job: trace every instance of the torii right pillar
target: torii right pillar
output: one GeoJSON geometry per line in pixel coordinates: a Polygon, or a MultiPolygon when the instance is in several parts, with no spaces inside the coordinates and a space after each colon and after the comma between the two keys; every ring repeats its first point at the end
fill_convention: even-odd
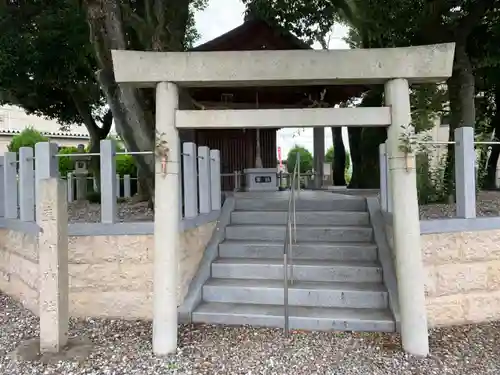
{"type": "Polygon", "coordinates": [[[424,287],[425,279],[421,248],[419,211],[417,195],[415,160],[414,154],[407,155],[399,149],[401,142],[400,138],[404,131],[404,127],[411,124],[409,85],[407,79],[393,79],[385,83],[385,105],[391,108],[392,122],[388,130],[388,151],[391,189],[392,193],[394,247],[396,273],[398,285],[398,291],[401,323],[400,327],[403,350],[417,356],[428,356],[429,350],[428,329],[424,287]]]}

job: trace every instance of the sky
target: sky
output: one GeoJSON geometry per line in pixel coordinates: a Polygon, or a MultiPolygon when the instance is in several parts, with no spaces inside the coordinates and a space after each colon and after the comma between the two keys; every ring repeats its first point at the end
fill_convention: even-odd
{"type": "MultiPolygon", "coordinates": [[[[209,5],[204,11],[198,12],[195,16],[196,26],[201,36],[198,44],[211,40],[238,26],[243,22],[244,12],[245,8],[240,0],[209,0],[209,5]]],[[[290,149],[296,144],[303,146],[313,152],[313,128],[301,129],[286,128],[278,131],[277,143],[281,150],[284,158],[290,149]]],[[[329,46],[330,49],[346,49],[350,47],[341,39],[347,35],[347,28],[342,25],[336,25],[333,31],[329,46]]],[[[332,135],[329,127],[325,131],[325,150],[332,146],[332,135]]],[[[348,150],[347,133],[346,128],[343,128],[343,135],[344,143],[348,150]]],[[[320,48],[318,44],[315,48],[320,48]]]]}

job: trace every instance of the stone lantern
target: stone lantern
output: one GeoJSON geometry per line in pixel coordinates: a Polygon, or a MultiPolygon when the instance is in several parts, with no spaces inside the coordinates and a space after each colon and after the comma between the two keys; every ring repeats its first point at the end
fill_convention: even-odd
{"type": "MultiPolygon", "coordinates": [[[[75,169],[74,174],[76,182],[76,200],[85,200],[87,195],[87,181],[89,172],[88,167],[90,160],[90,156],[79,155],[75,159],[75,169]]],[[[82,154],[85,153],[85,146],[81,143],[78,147],[78,154],[82,154]]]]}

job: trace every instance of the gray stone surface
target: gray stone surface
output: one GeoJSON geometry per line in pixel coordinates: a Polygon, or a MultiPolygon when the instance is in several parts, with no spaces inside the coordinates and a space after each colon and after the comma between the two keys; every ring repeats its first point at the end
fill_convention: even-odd
{"type": "Polygon", "coordinates": [[[33,159],[34,154],[33,152],[33,148],[29,147],[21,147],[19,150],[19,169],[18,173],[19,183],[19,217],[21,221],[29,222],[35,220],[35,185],[33,159]]]}
{"type": "Polygon", "coordinates": [[[191,218],[197,216],[199,211],[198,202],[198,182],[197,184],[198,177],[197,166],[198,164],[196,144],[189,142],[185,142],[183,145],[183,175],[184,209],[185,217],[191,218]]]}
{"type": "MultiPolygon", "coordinates": [[[[371,227],[339,226],[297,226],[297,238],[305,242],[311,241],[328,242],[371,242],[373,238],[373,232],[371,227]]],[[[272,240],[283,241],[285,237],[286,225],[231,225],[226,228],[226,238],[230,240],[272,240]]]]}
{"type": "MultiPolygon", "coordinates": [[[[364,198],[344,196],[330,193],[303,191],[297,201],[297,241],[289,252],[290,282],[288,295],[290,306],[297,309],[293,324],[303,329],[320,329],[344,327],[344,329],[393,330],[395,326],[388,308],[387,292],[382,282],[382,270],[378,261],[376,248],[364,198]],[[341,319],[350,314],[342,309],[361,309],[346,322],[341,319]],[[387,319],[381,319],[378,310],[384,310],[387,319]],[[329,211],[325,208],[339,207],[342,211],[329,211]],[[312,316],[307,318],[308,308],[312,316]]],[[[219,258],[212,262],[211,277],[203,287],[203,301],[193,314],[195,321],[208,323],[249,324],[268,326],[279,326],[283,324],[283,317],[279,318],[278,310],[283,314],[284,290],[283,257],[289,192],[253,193],[236,194],[236,207],[231,216],[231,222],[225,229],[225,240],[219,244],[219,258]],[[263,206],[271,210],[262,210],[263,206]]]]}
{"type": "Polygon", "coordinates": [[[389,305],[395,320],[398,331],[400,327],[400,316],[398,290],[395,266],[393,256],[392,250],[387,239],[385,219],[380,208],[380,204],[378,199],[374,197],[368,197],[367,202],[368,210],[370,215],[370,219],[374,232],[374,239],[378,249],[378,258],[382,267],[384,283],[388,291],[389,301],[389,305]]]}
{"type": "Polygon", "coordinates": [[[115,145],[112,140],[101,140],[100,145],[100,157],[101,179],[101,221],[104,223],[114,223],[116,220],[116,207],[117,203],[116,196],[116,164],[114,161],[115,145]]]}
{"type": "MultiPolygon", "coordinates": [[[[358,243],[360,244],[344,243],[310,242],[308,243],[299,243],[293,246],[293,258],[296,260],[303,259],[320,260],[343,261],[351,261],[355,260],[364,261],[375,261],[377,258],[377,249],[376,245],[368,243],[358,243]]],[[[250,259],[254,258],[267,259],[276,259],[283,260],[283,244],[278,242],[264,241],[225,241],[219,245],[219,254],[221,257],[234,258],[245,258],[250,259]]]]}
{"type": "MultiPolygon", "coordinates": [[[[369,226],[369,221],[368,212],[342,212],[320,211],[314,211],[306,212],[302,211],[296,213],[297,224],[302,225],[311,225],[324,226],[328,225],[355,226],[369,226]]],[[[266,212],[252,211],[237,211],[232,214],[231,220],[233,224],[245,224],[268,225],[285,224],[287,219],[287,212],[283,211],[270,211],[266,212]]]]}
{"type": "Polygon", "coordinates": [[[5,208],[5,218],[10,219],[14,219],[18,218],[18,197],[17,174],[17,157],[16,153],[12,152],[6,152],[4,155],[4,178],[3,182],[4,186],[5,208]]]}
{"type": "Polygon", "coordinates": [[[198,147],[198,183],[199,205],[199,213],[207,213],[212,210],[211,197],[211,180],[210,165],[211,167],[210,158],[210,150],[207,146],[198,147]]]}
{"type": "Polygon", "coordinates": [[[455,129],[455,135],[455,176],[457,217],[464,218],[472,218],[476,216],[475,208],[476,206],[476,183],[475,179],[476,171],[476,153],[474,145],[474,129],[466,126],[455,129]]]}
{"type": "Polygon", "coordinates": [[[217,223],[211,238],[203,254],[198,270],[190,284],[188,291],[183,303],[178,309],[181,320],[191,322],[193,311],[200,302],[202,298],[202,289],[204,284],[211,277],[211,263],[217,258],[219,245],[224,239],[225,228],[230,222],[231,213],[234,209],[235,201],[233,197],[228,197],[225,201],[217,223]]]}
{"type": "MultiPolygon", "coordinates": [[[[293,259],[293,280],[302,281],[347,282],[382,282],[382,270],[378,263],[374,262],[347,261],[343,260],[339,261],[293,259]]],[[[242,279],[266,279],[283,280],[284,273],[283,259],[270,259],[266,258],[260,259],[226,258],[222,258],[213,262],[212,267],[212,277],[227,279],[233,278],[242,279]]]]}
{"type": "Polygon", "coordinates": [[[38,289],[39,295],[40,331],[40,349],[42,353],[58,353],[67,344],[68,336],[69,302],[68,245],[67,204],[66,197],[67,191],[66,182],[55,178],[48,178],[39,180],[39,202],[37,212],[37,224],[41,227],[38,236],[38,261],[39,285],[38,289]]]}
{"type": "MultiPolygon", "coordinates": [[[[387,308],[387,293],[382,284],[372,283],[333,283],[296,281],[289,287],[289,304],[295,306],[322,307],[336,307],[382,309],[387,308]]],[[[211,279],[203,287],[203,299],[207,302],[212,302],[275,305],[283,305],[283,280],[250,280],[228,279],[211,279]]]]}

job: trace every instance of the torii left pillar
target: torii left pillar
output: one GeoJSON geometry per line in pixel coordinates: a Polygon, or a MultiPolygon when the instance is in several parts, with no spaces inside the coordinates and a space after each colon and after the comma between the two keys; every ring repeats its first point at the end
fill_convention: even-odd
{"type": "Polygon", "coordinates": [[[167,141],[164,146],[155,144],[155,149],[164,147],[168,148],[168,158],[164,159],[160,156],[155,156],[155,202],[154,241],[153,312],[153,352],[160,356],[175,353],[177,349],[178,320],[177,309],[177,292],[180,209],[179,200],[180,145],[178,132],[175,122],[175,114],[178,107],[178,89],[175,84],[168,82],[159,82],[156,88],[156,132],[161,141],[167,141]]]}

